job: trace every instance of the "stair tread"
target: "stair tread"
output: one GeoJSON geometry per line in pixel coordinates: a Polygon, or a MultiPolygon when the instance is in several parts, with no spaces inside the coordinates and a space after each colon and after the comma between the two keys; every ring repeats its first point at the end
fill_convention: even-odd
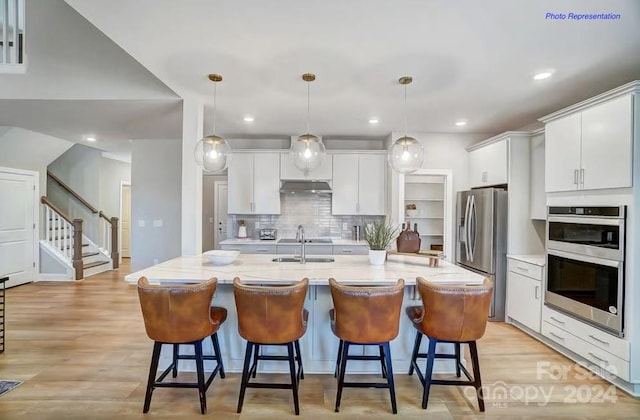
{"type": "Polygon", "coordinates": [[[98,261],[94,262],[88,263],[83,264],[83,268],[86,269],[87,269],[91,268],[110,263],[108,262],[110,261],[98,261]]]}
{"type": "Polygon", "coordinates": [[[97,255],[99,255],[99,252],[86,252],[82,254],[82,256],[83,258],[90,257],[97,255]]]}
{"type": "MultiPolygon", "coordinates": [[[[82,244],[82,247],[87,247],[90,245],[88,244],[82,244]]],[[[66,248],[67,249],[73,248],[72,247],[72,245],[68,245],[66,248]]],[[[66,249],[63,247],[59,248],[62,250],[66,249]]]]}

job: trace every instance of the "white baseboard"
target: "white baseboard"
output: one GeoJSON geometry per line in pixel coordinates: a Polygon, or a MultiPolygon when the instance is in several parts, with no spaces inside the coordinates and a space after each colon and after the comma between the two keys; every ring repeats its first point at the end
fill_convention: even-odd
{"type": "Polygon", "coordinates": [[[70,278],[68,274],[59,274],[45,273],[41,273],[40,275],[40,279],[37,281],[77,281],[72,278],[70,278]]]}

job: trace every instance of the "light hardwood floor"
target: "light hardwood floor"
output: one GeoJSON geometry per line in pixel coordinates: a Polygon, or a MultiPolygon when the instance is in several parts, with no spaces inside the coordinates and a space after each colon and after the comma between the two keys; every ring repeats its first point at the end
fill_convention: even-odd
{"type": "MultiPolygon", "coordinates": [[[[152,344],[145,333],[135,287],[121,280],[129,268],[126,262],[120,270],[97,275],[77,283],[38,282],[7,290],[6,351],[0,355],[0,379],[25,381],[21,386],[0,397],[0,419],[26,418],[33,419],[155,418],[196,418],[200,417],[197,391],[192,389],[158,389],[154,393],[149,414],[141,414],[152,344]]],[[[427,411],[420,409],[421,387],[416,377],[396,372],[399,415],[391,416],[388,391],[369,389],[345,389],[340,413],[333,412],[336,388],[334,377],[327,375],[307,375],[300,388],[301,417],[306,418],[455,418],[640,418],[640,401],[575,367],[574,363],[509,325],[490,322],[486,335],[478,344],[483,383],[488,389],[485,413],[480,413],[471,388],[433,386],[427,411]],[[550,373],[567,372],[555,377],[542,373],[538,366],[547,366],[550,373]],[[507,399],[500,399],[497,391],[501,386],[508,391],[507,399]]],[[[235,413],[239,387],[239,374],[228,374],[225,380],[216,378],[208,392],[208,417],[221,418],[295,419],[290,391],[249,389],[241,416],[235,413]]],[[[184,374],[183,379],[193,380],[193,374],[184,374]]]]}

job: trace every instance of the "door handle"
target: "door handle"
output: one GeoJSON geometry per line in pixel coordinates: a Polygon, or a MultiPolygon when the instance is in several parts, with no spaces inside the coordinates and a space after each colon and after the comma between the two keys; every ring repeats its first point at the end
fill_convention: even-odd
{"type": "Polygon", "coordinates": [[[470,252],[470,262],[474,260],[475,249],[476,231],[476,214],[475,197],[471,196],[470,214],[470,218],[472,222],[469,227],[470,235],[470,242],[469,246],[470,252]],[[471,235],[472,237],[474,239],[471,239],[471,235]]]}
{"type": "Polygon", "coordinates": [[[469,240],[469,222],[470,224],[469,215],[469,210],[470,206],[471,196],[468,196],[465,208],[464,223],[464,239],[466,258],[468,260],[470,259],[469,240]]]}
{"type": "Polygon", "coordinates": [[[580,171],[580,184],[581,184],[583,188],[584,186],[584,175],[585,171],[584,168],[581,168],[580,171]]]}
{"type": "Polygon", "coordinates": [[[535,290],[534,292],[536,301],[538,298],[539,300],[539,292],[540,286],[535,286],[535,290]]]}
{"type": "Polygon", "coordinates": [[[573,183],[576,185],[578,185],[578,169],[574,169],[574,179],[573,183]]]}

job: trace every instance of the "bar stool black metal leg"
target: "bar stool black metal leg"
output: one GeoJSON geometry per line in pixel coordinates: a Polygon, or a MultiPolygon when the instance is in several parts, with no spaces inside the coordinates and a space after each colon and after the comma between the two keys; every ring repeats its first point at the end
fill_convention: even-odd
{"type": "Polygon", "coordinates": [[[219,374],[220,372],[220,377],[224,379],[225,377],[225,373],[222,359],[221,354],[219,343],[216,331],[211,337],[214,350],[216,356],[216,360],[220,367],[219,374]]]}
{"type": "Polygon", "coordinates": [[[290,374],[291,378],[292,390],[294,402],[294,410],[296,415],[299,415],[299,409],[298,386],[298,382],[296,372],[294,347],[293,343],[288,343],[287,346],[289,362],[290,374]]]}
{"type": "Polygon", "coordinates": [[[260,345],[258,344],[254,344],[254,353],[253,364],[251,368],[252,376],[254,378],[256,378],[257,372],[258,356],[259,358],[260,345]]]}
{"type": "Polygon", "coordinates": [[[389,387],[392,410],[393,414],[397,414],[397,407],[394,381],[392,364],[390,351],[390,347],[388,341],[380,348],[385,347],[383,352],[385,356],[384,364],[386,365],[385,371],[386,373],[387,383],[389,387]]]}
{"type": "Polygon", "coordinates": [[[409,371],[408,373],[410,377],[413,373],[414,369],[414,364],[417,363],[417,357],[421,343],[422,339],[422,333],[418,331],[417,330],[412,355],[409,371]]]}
{"type": "Polygon", "coordinates": [[[298,369],[300,377],[300,379],[304,379],[304,372],[302,363],[301,352],[299,342],[297,339],[294,343],[297,356],[296,355],[296,359],[298,363],[298,369]]]}
{"type": "Polygon", "coordinates": [[[334,374],[334,378],[337,378],[339,373],[339,368],[341,361],[341,357],[344,343],[343,340],[340,340],[339,345],[334,374]]]}
{"type": "Polygon", "coordinates": [[[173,344],[173,367],[172,374],[173,378],[177,378],[178,368],[178,364],[179,348],[179,344],[173,344]]]}
{"type": "Polygon", "coordinates": [[[385,358],[385,354],[384,347],[383,345],[379,345],[379,352],[381,367],[382,374],[382,378],[387,378],[387,372],[384,360],[385,358]]]}
{"type": "Polygon", "coordinates": [[[162,343],[154,342],[154,344],[151,361],[147,387],[145,397],[144,405],[143,409],[143,413],[147,413],[149,410],[152,394],[155,387],[155,382],[162,343]]]}
{"type": "Polygon", "coordinates": [[[435,352],[437,341],[436,339],[429,338],[428,355],[426,368],[424,378],[425,380],[423,393],[422,408],[426,410],[428,402],[430,388],[431,384],[432,374],[435,356],[435,352]]]}
{"type": "Polygon", "coordinates": [[[335,412],[339,412],[340,404],[342,393],[345,373],[348,355],[348,351],[350,343],[346,341],[342,341],[342,351],[340,355],[340,361],[338,385],[336,400],[335,408],[335,412]]]}
{"type": "Polygon", "coordinates": [[[237,413],[241,413],[244,398],[247,384],[249,380],[249,375],[250,371],[249,369],[251,361],[251,355],[253,347],[253,343],[248,341],[246,346],[245,357],[240,390],[237,411],[237,413]]]}
{"type": "Polygon", "coordinates": [[[198,386],[200,402],[201,412],[202,414],[206,414],[207,410],[206,401],[206,392],[204,372],[204,368],[202,346],[202,340],[194,342],[194,349],[196,366],[198,386]]]}
{"type": "Polygon", "coordinates": [[[476,342],[472,341],[473,342],[469,342],[470,353],[472,361],[473,367],[474,386],[476,390],[480,412],[484,412],[485,410],[482,387],[479,364],[476,342]]]}
{"type": "Polygon", "coordinates": [[[461,377],[460,362],[461,360],[460,345],[459,341],[454,344],[455,352],[456,372],[456,377],[461,377]]]}

